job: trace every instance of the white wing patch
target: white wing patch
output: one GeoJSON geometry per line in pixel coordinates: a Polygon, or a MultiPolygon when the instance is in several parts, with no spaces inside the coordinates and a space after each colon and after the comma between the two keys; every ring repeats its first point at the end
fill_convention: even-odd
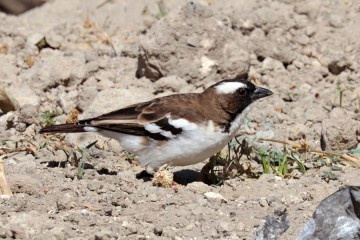
{"type": "Polygon", "coordinates": [[[170,131],[166,131],[162,129],[155,123],[149,123],[151,124],[146,124],[144,127],[148,132],[153,133],[159,133],[163,136],[169,138],[174,138],[174,136],[170,131]]]}
{"type": "Polygon", "coordinates": [[[243,83],[239,82],[224,82],[220,84],[216,86],[215,85],[216,91],[219,94],[230,94],[234,93],[240,88],[247,88],[247,85],[243,83]]]}
{"type": "Polygon", "coordinates": [[[85,132],[97,132],[98,130],[99,129],[91,126],[86,126],[83,128],[85,132]]]}
{"type": "Polygon", "coordinates": [[[146,124],[144,127],[145,129],[151,133],[159,133],[163,131],[164,130],[160,129],[160,127],[154,123],[149,123],[151,124],[146,124]]]}
{"type": "Polygon", "coordinates": [[[170,117],[169,119],[169,124],[173,125],[176,128],[180,128],[184,130],[193,130],[197,128],[197,125],[194,123],[192,123],[187,120],[182,118],[174,120],[173,121],[170,117]]]}

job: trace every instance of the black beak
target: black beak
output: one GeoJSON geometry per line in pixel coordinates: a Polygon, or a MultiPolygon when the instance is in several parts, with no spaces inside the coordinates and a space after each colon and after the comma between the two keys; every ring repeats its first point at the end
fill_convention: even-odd
{"type": "Polygon", "coordinates": [[[263,98],[269,96],[273,94],[273,92],[265,88],[257,87],[256,88],[251,97],[252,101],[259,100],[257,99],[263,98]]]}

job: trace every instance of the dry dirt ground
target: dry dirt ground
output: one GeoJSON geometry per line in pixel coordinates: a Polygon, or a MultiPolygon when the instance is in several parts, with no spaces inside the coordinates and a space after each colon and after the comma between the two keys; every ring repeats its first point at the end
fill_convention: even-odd
{"type": "Polygon", "coordinates": [[[295,240],[320,201],[345,185],[359,185],[360,173],[357,168],[342,166],[340,171],[333,172],[327,167],[311,167],[306,173],[295,178],[282,178],[269,173],[256,178],[243,177],[226,181],[222,186],[207,185],[196,180],[204,163],[189,167],[171,169],[185,182],[172,188],[155,187],[148,179],[135,178],[143,169],[134,163],[133,157],[125,154],[117,142],[91,134],[72,134],[57,136],[43,136],[37,133],[44,121],[41,112],[56,111],[60,115],[54,118],[57,123],[65,122],[74,107],[81,111],[80,118],[92,116],[137,102],[168,94],[201,91],[207,86],[224,78],[248,75],[249,79],[272,90],[275,95],[257,103],[250,114],[246,130],[251,133],[270,129],[274,139],[297,141],[305,137],[312,148],[320,149],[321,133],[326,150],[341,150],[359,148],[360,116],[360,1],[305,0],[301,1],[281,0],[202,1],[195,3],[185,1],[125,0],[102,1],[88,0],[50,0],[45,4],[16,17],[0,13],[0,83],[20,104],[21,110],[4,114],[0,118],[0,136],[2,149],[27,148],[27,151],[8,153],[4,160],[5,172],[14,195],[9,199],[4,197],[0,198],[0,238],[39,239],[254,239],[266,216],[275,213],[288,213],[289,229],[278,238],[295,240]],[[83,173],[71,163],[68,148],[84,147],[95,140],[99,140],[88,152],[83,173]],[[44,36],[51,47],[39,49],[36,45],[44,36]],[[326,170],[337,175],[332,181],[322,179],[326,170]]]}

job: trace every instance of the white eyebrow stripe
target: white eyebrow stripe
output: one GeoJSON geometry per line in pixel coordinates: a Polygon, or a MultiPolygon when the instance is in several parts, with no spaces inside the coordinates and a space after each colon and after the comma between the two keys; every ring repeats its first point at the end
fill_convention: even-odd
{"type": "Polygon", "coordinates": [[[216,86],[215,85],[216,92],[219,94],[230,94],[235,92],[240,88],[247,88],[247,85],[243,83],[239,82],[224,82],[220,84],[216,86]]]}

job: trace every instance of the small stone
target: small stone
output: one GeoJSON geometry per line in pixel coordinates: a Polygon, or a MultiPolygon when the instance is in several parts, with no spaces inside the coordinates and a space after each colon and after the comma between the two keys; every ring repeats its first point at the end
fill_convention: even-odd
{"type": "Polygon", "coordinates": [[[268,57],[263,61],[262,68],[264,71],[269,70],[267,71],[280,70],[285,70],[284,65],[279,61],[275,59],[268,57]]]}
{"type": "Polygon", "coordinates": [[[34,33],[28,37],[26,41],[26,45],[30,47],[35,47],[38,42],[42,40],[45,36],[43,34],[39,33],[34,33]]]}
{"type": "Polygon", "coordinates": [[[195,193],[204,193],[210,190],[210,189],[209,185],[206,184],[202,182],[195,182],[197,181],[190,183],[187,185],[186,184],[186,189],[187,189],[195,193]]]}
{"type": "Polygon", "coordinates": [[[226,203],[227,201],[221,194],[214,192],[207,192],[205,193],[204,194],[205,198],[210,202],[217,202],[219,201],[223,203],[226,203]]]}
{"type": "Polygon", "coordinates": [[[154,230],[154,234],[157,236],[161,236],[163,233],[163,228],[159,227],[155,227],[154,230]]]}
{"type": "Polygon", "coordinates": [[[322,124],[321,137],[321,146],[322,150],[331,150],[335,151],[340,150],[348,150],[356,148],[358,143],[356,136],[356,128],[357,124],[356,121],[348,117],[344,116],[343,118],[331,118],[323,120],[322,124]]]}
{"type": "Polygon", "coordinates": [[[315,26],[308,26],[307,28],[306,26],[305,33],[308,37],[312,37],[314,34],[315,36],[316,30],[315,26]]]}
{"type": "Polygon", "coordinates": [[[329,22],[331,26],[337,28],[341,28],[343,25],[343,17],[339,15],[335,14],[331,14],[329,18],[329,22]]]}
{"type": "Polygon", "coordinates": [[[19,117],[18,118],[19,122],[25,123],[26,125],[30,125],[36,122],[36,118],[38,115],[38,109],[36,106],[28,104],[27,104],[23,106],[22,106],[19,113],[19,117]]]}
{"type": "Polygon", "coordinates": [[[0,199],[4,201],[6,201],[10,199],[12,197],[9,195],[0,195],[0,199]]]}
{"type": "Polygon", "coordinates": [[[260,205],[260,206],[265,207],[269,206],[268,205],[268,203],[265,197],[263,197],[258,200],[258,201],[260,205]]]}
{"type": "Polygon", "coordinates": [[[71,209],[74,205],[73,199],[75,199],[74,195],[70,193],[65,193],[58,197],[57,202],[56,200],[57,209],[60,210],[66,210],[71,209]]]}
{"type": "Polygon", "coordinates": [[[87,188],[91,191],[94,191],[98,189],[99,187],[97,182],[92,181],[87,184],[87,188]]]}
{"type": "Polygon", "coordinates": [[[89,211],[86,209],[81,209],[80,212],[83,216],[89,216],[89,211]]]}

